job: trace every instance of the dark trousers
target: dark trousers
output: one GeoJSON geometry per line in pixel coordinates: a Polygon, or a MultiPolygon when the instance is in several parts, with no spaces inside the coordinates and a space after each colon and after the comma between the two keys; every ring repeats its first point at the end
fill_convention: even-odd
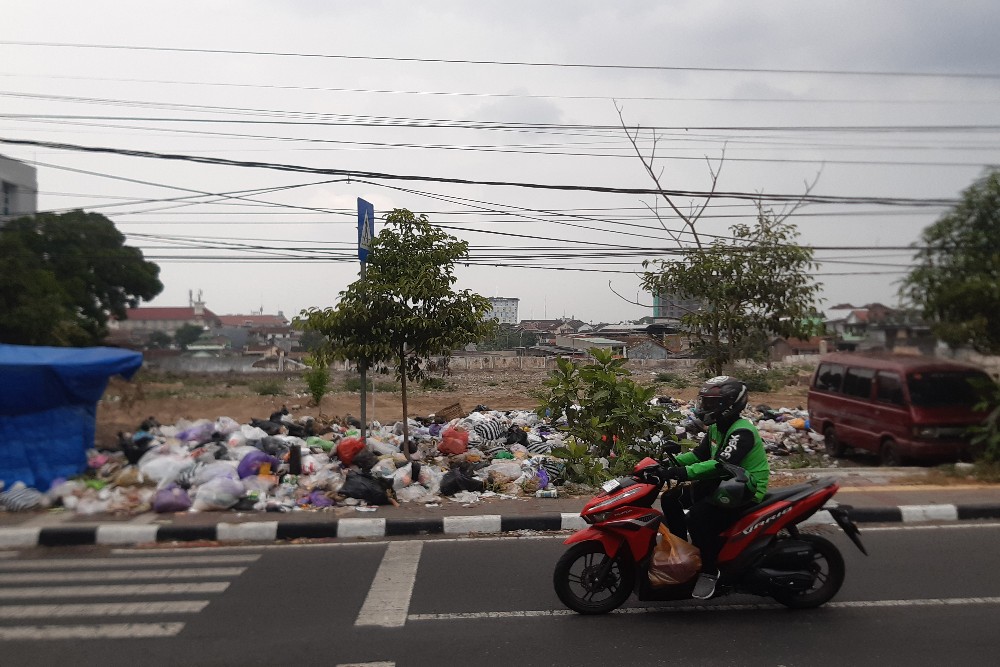
{"type": "Polygon", "coordinates": [[[743,510],[722,508],[708,502],[718,485],[719,481],[698,481],[687,487],[676,487],[664,493],[661,497],[661,506],[666,527],[673,534],[686,540],[690,532],[690,542],[701,550],[702,571],[713,573],[717,571],[717,560],[723,544],[720,533],[734,523],[743,510]],[[684,509],[690,509],[685,519],[684,509]]]}

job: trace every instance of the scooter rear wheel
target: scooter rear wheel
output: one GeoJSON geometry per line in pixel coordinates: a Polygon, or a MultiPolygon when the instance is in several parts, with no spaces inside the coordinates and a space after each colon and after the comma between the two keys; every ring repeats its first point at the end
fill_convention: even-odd
{"type": "Polygon", "coordinates": [[[553,577],[556,594],[569,609],[581,614],[605,614],[622,605],[633,591],[636,571],[626,550],[621,550],[608,564],[609,558],[599,542],[588,541],[573,545],[557,562],[553,577]],[[607,565],[606,577],[600,576],[607,565]]]}
{"type": "Polygon", "coordinates": [[[816,535],[800,535],[797,539],[811,544],[814,550],[813,559],[810,568],[814,576],[813,585],[806,591],[774,591],[773,596],[779,603],[790,608],[803,609],[821,606],[834,597],[841,587],[845,577],[845,563],[839,550],[831,541],[816,535]]]}

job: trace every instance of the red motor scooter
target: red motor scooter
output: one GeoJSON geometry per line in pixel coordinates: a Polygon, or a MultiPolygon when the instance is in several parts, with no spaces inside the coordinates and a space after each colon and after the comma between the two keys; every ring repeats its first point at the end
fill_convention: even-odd
{"type": "MultiPolygon", "coordinates": [[[[821,509],[826,509],[857,547],[867,555],[858,531],[845,506],[824,507],[840,487],[831,477],[770,491],[760,502],[748,507],[722,535],[726,539],[718,557],[720,576],[714,597],[731,593],[745,593],[770,597],[791,608],[813,608],[828,602],[839,590],[846,574],[843,558],[836,545],[819,535],[799,533],[797,525],[821,509]]],[[[609,612],[623,604],[633,592],[642,601],[690,599],[697,575],[681,583],[657,587],[650,584],[649,571],[662,514],[652,507],[663,486],[663,465],[648,456],[636,465],[632,476],[610,480],[584,508],[580,515],[590,525],[569,537],[564,544],[572,545],[559,560],[554,571],[554,588],[560,600],[569,608],[581,614],[600,614],[609,612]]],[[[744,469],[720,462],[736,481],[747,482],[744,469]]],[[[678,450],[667,452],[672,464],[677,465],[674,455],[678,450]]]]}

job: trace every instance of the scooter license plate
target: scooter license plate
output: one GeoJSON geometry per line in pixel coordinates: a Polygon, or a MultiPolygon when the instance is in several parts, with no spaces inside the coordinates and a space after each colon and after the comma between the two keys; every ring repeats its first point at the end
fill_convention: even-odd
{"type": "Polygon", "coordinates": [[[606,492],[610,493],[617,489],[621,486],[620,482],[616,479],[612,479],[603,483],[601,488],[606,492]]]}

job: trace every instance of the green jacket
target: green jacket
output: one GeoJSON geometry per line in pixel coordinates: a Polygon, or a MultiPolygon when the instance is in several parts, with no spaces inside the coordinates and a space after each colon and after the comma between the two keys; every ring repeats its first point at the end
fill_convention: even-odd
{"type": "Polygon", "coordinates": [[[681,454],[676,457],[679,463],[684,466],[689,480],[706,480],[724,478],[727,474],[717,462],[722,461],[745,468],[748,478],[748,488],[754,493],[755,501],[759,502],[767,492],[770,470],[764,445],[757,428],[748,420],[741,418],[733,423],[721,438],[717,425],[711,425],[703,440],[695,449],[681,454]],[[736,433],[743,430],[750,433],[736,433]]]}

